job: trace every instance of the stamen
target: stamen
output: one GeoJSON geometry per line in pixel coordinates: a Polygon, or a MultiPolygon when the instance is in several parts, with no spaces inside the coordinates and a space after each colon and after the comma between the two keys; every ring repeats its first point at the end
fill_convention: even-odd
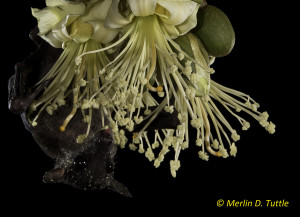
{"type": "Polygon", "coordinates": [[[110,49],[111,48],[115,47],[126,39],[134,30],[135,25],[133,25],[127,32],[123,37],[116,42],[104,48],[103,48],[96,50],[85,52],[83,53],[75,59],[76,62],[80,61],[80,60],[84,55],[96,53],[105,51],[110,49]]]}
{"type": "Polygon", "coordinates": [[[74,116],[76,114],[78,107],[77,105],[79,93],[79,87],[80,89],[78,82],[82,77],[84,70],[84,58],[80,66],[80,72],[78,76],[77,75],[75,83],[75,88],[73,90],[73,96],[74,94],[73,101],[73,107],[71,112],[64,121],[60,128],[59,128],[61,132],[64,132],[68,124],[74,116]]]}
{"type": "Polygon", "coordinates": [[[204,136],[206,148],[209,153],[215,156],[220,157],[223,155],[219,152],[220,151],[216,152],[214,150],[213,151],[210,145],[210,137],[209,139],[210,133],[210,126],[205,110],[201,101],[202,101],[200,98],[199,102],[202,115],[203,121],[204,119],[205,131],[205,138],[204,136]]]}
{"type": "Polygon", "coordinates": [[[76,88],[74,92],[77,92],[77,93],[74,93],[73,104],[73,108],[71,112],[64,121],[62,125],[61,125],[59,129],[60,129],[61,132],[64,132],[66,128],[66,127],[71,120],[74,116],[76,113],[78,108],[76,104],[78,99],[78,92],[78,88],[76,91],[76,88]]]}
{"type": "Polygon", "coordinates": [[[148,81],[146,85],[149,90],[155,92],[163,92],[163,87],[161,86],[156,87],[156,88],[154,87],[149,83],[150,79],[152,76],[156,68],[157,55],[156,54],[156,48],[154,42],[152,44],[152,51],[151,62],[151,66],[149,71],[147,75],[146,76],[147,81],[148,81]]]}

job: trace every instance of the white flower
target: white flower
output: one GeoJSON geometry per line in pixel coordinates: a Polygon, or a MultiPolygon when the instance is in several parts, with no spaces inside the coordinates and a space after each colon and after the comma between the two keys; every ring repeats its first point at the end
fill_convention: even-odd
{"type": "Polygon", "coordinates": [[[100,0],[95,3],[86,10],[88,10],[80,19],[81,22],[86,22],[92,25],[94,32],[94,33],[91,37],[91,39],[97,42],[100,42],[105,44],[113,40],[119,32],[118,30],[109,29],[104,27],[104,21],[107,15],[108,10],[111,5],[112,0],[103,0],[105,1],[100,0]]]}
{"type": "Polygon", "coordinates": [[[176,38],[180,35],[184,34],[196,26],[197,22],[196,16],[199,6],[199,4],[189,0],[127,0],[130,8],[126,9],[129,10],[129,14],[125,18],[118,9],[119,8],[120,0],[113,0],[112,6],[110,8],[105,21],[105,26],[112,28],[119,28],[123,27],[127,25],[133,21],[133,17],[144,17],[153,15],[157,15],[162,22],[165,29],[172,38],[176,38]]]}
{"type": "Polygon", "coordinates": [[[61,47],[62,43],[55,38],[52,32],[53,27],[57,25],[60,22],[67,17],[67,15],[71,14],[77,17],[83,14],[86,8],[85,4],[81,3],[74,3],[70,4],[62,1],[60,0],[46,0],[46,3],[47,7],[43,9],[39,9],[33,8],[32,11],[33,16],[37,18],[38,21],[39,35],[45,40],[55,47],[61,47]]]}
{"type": "MultiPolygon", "coordinates": [[[[81,108],[89,125],[91,124],[92,108],[101,109],[107,114],[116,144],[123,148],[127,141],[123,128],[133,133],[133,139],[128,148],[145,154],[150,161],[154,160],[154,166],[158,167],[164,159],[166,154],[174,150],[174,160],[170,161],[171,176],[176,177],[176,171],[180,168],[179,153],[189,146],[189,125],[196,129],[197,135],[196,145],[203,149],[197,153],[204,160],[208,160],[208,154],[225,158],[229,157],[225,142],[229,144],[230,156],[235,156],[237,152],[236,145],[230,140],[237,141],[241,138],[220,111],[217,106],[221,105],[238,120],[244,130],[248,129],[251,124],[235,113],[241,111],[249,114],[271,133],[275,133],[275,125],[269,121],[267,112],[261,113],[256,109],[260,106],[248,95],[221,85],[211,80],[211,74],[215,71],[210,67],[212,63],[209,57],[205,57],[202,49],[203,45],[199,38],[189,32],[197,23],[197,12],[200,4],[190,0],[89,0],[86,4],[78,3],[67,4],[60,0],[48,1],[45,11],[32,10],[38,19],[41,36],[54,46],[61,47],[63,42],[65,46],[64,53],[50,71],[40,82],[54,77],[52,82],[40,98],[36,100],[34,108],[42,106],[38,114],[45,108],[50,115],[66,96],[66,89],[73,94],[73,109],[59,130],[63,131],[76,112],[77,108],[81,108]],[[172,129],[161,129],[155,130],[154,140],[150,141],[146,132],[147,128],[157,117],[162,112],[177,116],[180,123],[172,129]],[[152,149],[161,148],[156,160],[152,149]],[[105,52],[111,52],[113,59],[109,60],[105,52]],[[137,123],[142,127],[139,132],[135,132],[137,123]],[[104,48],[99,42],[108,43],[104,48]],[[146,152],[144,145],[149,145],[146,152]],[[155,105],[153,111],[148,109],[155,105]],[[159,100],[153,95],[158,94],[159,100]]],[[[37,115],[31,122],[36,124],[37,115]]],[[[87,132],[82,138],[88,136],[89,126],[87,132]]]]}
{"type": "Polygon", "coordinates": [[[73,40],[79,43],[83,43],[91,39],[97,42],[107,43],[113,40],[118,33],[118,31],[105,28],[103,24],[107,14],[108,8],[110,7],[112,0],[91,0],[86,2],[86,4],[78,2],[67,3],[61,0],[46,0],[47,7],[43,9],[32,9],[32,13],[38,20],[39,35],[45,40],[53,46],[59,48],[63,47],[63,43],[73,40]]]}
{"type": "MultiPolygon", "coordinates": [[[[32,109],[29,116],[34,116],[32,122],[35,123],[43,110],[45,110],[50,114],[57,109],[58,105],[62,106],[65,105],[66,97],[71,93],[73,97],[72,101],[73,103],[72,110],[59,128],[63,132],[76,113],[78,108],[82,108],[83,118],[88,124],[85,136],[88,136],[92,120],[92,115],[93,109],[100,109],[100,105],[110,105],[104,96],[100,94],[95,98],[94,96],[99,93],[99,89],[108,90],[104,83],[104,78],[108,76],[105,72],[99,75],[99,72],[110,62],[105,53],[88,55],[81,58],[76,58],[83,53],[102,48],[102,43],[107,43],[111,41],[115,38],[119,31],[104,28],[103,24],[112,0],[90,0],[83,3],[79,2],[73,2],[69,3],[61,0],[46,0],[47,7],[43,9],[32,9],[33,14],[38,20],[39,35],[53,46],[59,48],[64,48],[63,52],[51,69],[47,73],[38,83],[37,85],[47,80],[51,80],[51,82],[36,101],[35,108],[40,108],[36,114],[32,109]]],[[[127,140],[123,135],[117,137],[119,140],[120,147],[124,147],[127,140]]],[[[118,128],[112,130],[118,135],[118,128]]],[[[80,139],[76,141],[82,142],[84,140],[80,139]]],[[[104,120],[102,120],[102,125],[104,124],[104,120]]]]}
{"type": "MultiPolygon", "coordinates": [[[[235,142],[241,138],[221,113],[214,101],[217,101],[239,121],[244,129],[250,125],[244,119],[235,114],[235,110],[244,111],[262,123],[265,128],[272,134],[275,130],[275,126],[269,122],[265,123],[267,118],[265,113],[261,114],[256,110],[258,104],[247,95],[223,86],[211,80],[210,75],[215,71],[210,67],[211,61],[206,59],[201,49],[202,43],[196,36],[189,32],[197,23],[196,15],[200,5],[191,0],[113,0],[104,23],[105,27],[118,30],[122,33],[119,39],[110,45],[101,49],[83,53],[79,58],[95,53],[101,53],[110,49],[122,47],[115,57],[103,70],[108,76],[105,84],[111,87],[110,91],[103,90],[100,94],[111,100],[111,106],[107,110],[110,117],[115,113],[124,114],[115,116],[111,121],[115,122],[121,127],[125,127],[134,133],[135,125],[141,123],[143,127],[137,134],[142,135],[156,118],[160,112],[167,112],[172,115],[177,110],[180,123],[175,129],[161,129],[156,131],[154,141],[161,145],[161,151],[154,163],[157,168],[163,160],[166,153],[173,147],[175,160],[170,162],[171,172],[174,178],[179,167],[178,160],[180,151],[188,147],[189,139],[188,129],[189,124],[197,130],[197,136],[196,145],[201,146],[202,150],[198,153],[200,158],[208,160],[208,153],[218,157],[226,158],[229,156],[224,142],[224,138],[231,148],[231,154],[235,155],[235,148],[231,146],[231,141],[227,133],[232,132],[231,139],[235,142]],[[141,111],[150,106],[157,106],[154,111],[144,116],[141,111]],[[164,99],[158,101],[152,96],[155,92],[164,99]],[[218,138],[211,144],[213,130],[218,138]],[[122,78],[124,84],[120,85],[119,78],[122,78]],[[136,117],[141,117],[142,122],[136,117]],[[174,104],[170,98],[174,98],[174,104]],[[125,125],[123,120],[127,120],[125,125]]],[[[133,143],[137,140],[140,145],[145,140],[149,147],[151,142],[146,134],[142,137],[134,138],[133,143]]],[[[143,146],[139,146],[140,153],[144,152],[143,146]]]]}

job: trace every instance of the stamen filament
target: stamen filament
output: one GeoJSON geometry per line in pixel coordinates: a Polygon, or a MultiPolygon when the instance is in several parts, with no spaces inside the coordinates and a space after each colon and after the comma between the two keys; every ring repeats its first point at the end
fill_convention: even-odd
{"type": "Polygon", "coordinates": [[[206,150],[211,154],[215,156],[221,157],[223,155],[219,152],[220,151],[216,152],[213,150],[212,149],[210,145],[210,125],[204,108],[202,102],[201,98],[199,101],[199,102],[202,115],[203,121],[204,119],[205,131],[205,135],[204,139],[205,139],[206,150]]]}
{"type": "MultiPolygon", "coordinates": [[[[59,128],[61,132],[64,132],[68,124],[74,116],[76,113],[78,108],[77,104],[79,96],[79,88],[78,81],[82,78],[85,67],[84,62],[84,58],[80,66],[80,72],[78,76],[76,78],[75,83],[75,88],[73,90],[73,96],[74,94],[73,101],[73,107],[71,112],[64,121],[60,128],[59,128]]],[[[85,45],[85,49],[86,47],[88,45],[85,45]]]]}
{"type": "Polygon", "coordinates": [[[156,58],[157,60],[156,52],[156,48],[154,42],[152,44],[152,51],[151,62],[151,66],[149,71],[147,75],[146,74],[147,83],[147,87],[150,91],[157,92],[163,92],[163,87],[161,86],[156,87],[156,88],[151,85],[150,84],[149,82],[156,68],[156,58]]]}

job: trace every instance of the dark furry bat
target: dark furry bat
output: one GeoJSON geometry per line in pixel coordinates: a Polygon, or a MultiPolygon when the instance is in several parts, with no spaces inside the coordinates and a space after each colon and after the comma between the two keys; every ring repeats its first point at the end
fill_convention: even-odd
{"type": "MultiPolygon", "coordinates": [[[[38,49],[30,55],[22,62],[15,65],[15,73],[10,79],[8,85],[8,107],[14,113],[20,114],[26,129],[31,132],[34,138],[44,152],[50,157],[55,160],[55,165],[53,169],[45,173],[44,178],[44,182],[59,182],[68,184],[81,189],[89,189],[93,190],[98,189],[108,188],[125,196],[132,196],[123,184],[114,179],[114,158],[118,147],[114,143],[112,134],[109,128],[104,130],[100,128],[100,123],[102,118],[100,110],[94,109],[92,122],[89,134],[84,143],[78,144],[76,140],[77,135],[83,134],[86,130],[87,124],[82,121],[83,117],[81,113],[77,112],[68,126],[65,132],[60,132],[58,126],[60,126],[65,118],[70,112],[72,108],[71,99],[67,100],[67,104],[59,108],[50,115],[43,111],[39,117],[39,124],[36,128],[30,125],[27,118],[28,108],[35,98],[39,96],[41,91],[52,81],[47,80],[38,87],[31,89],[51,68],[62,52],[62,49],[54,48],[44,41],[37,35],[39,29],[35,28],[30,34],[30,38],[36,43],[38,49]]],[[[155,121],[148,126],[147,130],[162,129],[166,128],[175,130],[180,121],[176,118],[178,114],[176,110],[172,115],[163,111],[155,121]]],[[[137,131],[143,127],[143,123],[137,125],[134,131],[137,131]]]]}

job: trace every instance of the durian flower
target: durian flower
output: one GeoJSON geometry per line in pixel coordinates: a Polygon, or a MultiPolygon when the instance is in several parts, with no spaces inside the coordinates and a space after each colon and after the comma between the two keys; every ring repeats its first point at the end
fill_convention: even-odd
{"type": "Polygon", "coordinates": [[[103,23],[107,13],[108,9],[111,4],[111,0],[93,0],[85,1],[85,3],[79,2],[75,2],[67,3],[62,0],[46,0],[47,7],[43,9],[39,9],[33,8],[32,11],[33,16],[37,18],[38,22],[39,34],[42,38],[54,47],[58,48],[62,48],[64,43],[72,41],[79,43],[83,43],[91,39],[96,42],[103,43],[109,43],[118,33],[118,31],[104,28],[103,23]]]}
{"type": "Polygon", "coordinates": [[[84,53],[76,59],[79,61],[90,54],[100,53],[112,48],[120,47],[119,52],[113,60],[102,69],[101,74],[105,76],[105,84],[108,88],[97,93],[89,100],[98,97],[105,101],[115,142],[123,148],[127,141],[123,128],[133,133],[133,141],[129,144],[129,148],[145,154],[149,161],[153,161],[155,168],[159,166],[170,149],[174,148],[174,160],[169,161],[172,176],[176,177],[176,172],[180,166],[179,156],[180,152],[188,147],[190,142],[188,129],[190,125],[197,130],[196,145],[200,147],[199,157],[208,161],[208,153],[216,156],[225,158],[229,156],[223,138],[227,142],[230,149],[230,155],[236,156],[237,149],[234,142],[238,141],[240,137],[223,115],[215,103],[217,101],[239,121],[243,130],[247,130],[251,124],[236,114],[240,111],[244,111],[260,122],[270,133],[274,133],[276,127],[272,122],[268,122],[268,114],[256,111],[259,105],[246,94],[225,87],[211,80],[210,75],[215,71],[210,67],[214,58],[208,56],[200,40],[195,36],[188,32],[197,25],[197,11],[201,5],[189,0],[113,0],[104,23],[105,27],[122,31],[122,36],[119,40],[104,48],[84,53]],[[180,122],[176,129],[163,129],[155,130],[153,140],[148,135],[147,128],[162,111],[172,114],[178,113],[177,117],[180,122]],[[142,124],[143,128],[135,133],[134,129],[136,124],[142,124]],[[213,130],[216,135],[216,140],[213,134],[213,130]],[[161,100],[154,96],[157,94],[161,100]],[[157,106],[151,111],[152,106],[157,106]],[[231,133],[231,139],[227,134],[231,133]]]}
{"type": "Polygon", "coordinates": [[[36,85],[37,86],[46,81],[51,81],[40,97],[33,102],[28,116],[33,126],[38,125],[38,118],[41,113],[46,110],[50,115],[60,106],[64,106],[68,98],[73,108],[71,112],[60,127],[60,131],[65,131],[68,124],[79,109],[81,109],[84,116],[84,121],[88,123],[86,135],[81,135],[77,138],[79,143],[83,142],[84,138],[88,135],[91,123],[92,110],[100,107],[98,98],[90,101],[90,97],[97,93],[101,87],[101,79],[103,80],[99,74],[103,67],[108,64],[109,60],[105,52],[101,53],[88,55],[82,58],[80,62],[75,62],[77,57],[86,52],[102,48],[102,45],[111,42],[117,35],[120,31],[105,28],[103,23],[109,8],[111,4],[111,0],[92,0],[81,2],[74,2],[68,3],[61,0],[46,0],[47,7],[43,9],[32,9],[33,16],[38,20],[39,35],[50,44],[57,48],[63,48],[63,52],[51,69],[36,85]]]}

